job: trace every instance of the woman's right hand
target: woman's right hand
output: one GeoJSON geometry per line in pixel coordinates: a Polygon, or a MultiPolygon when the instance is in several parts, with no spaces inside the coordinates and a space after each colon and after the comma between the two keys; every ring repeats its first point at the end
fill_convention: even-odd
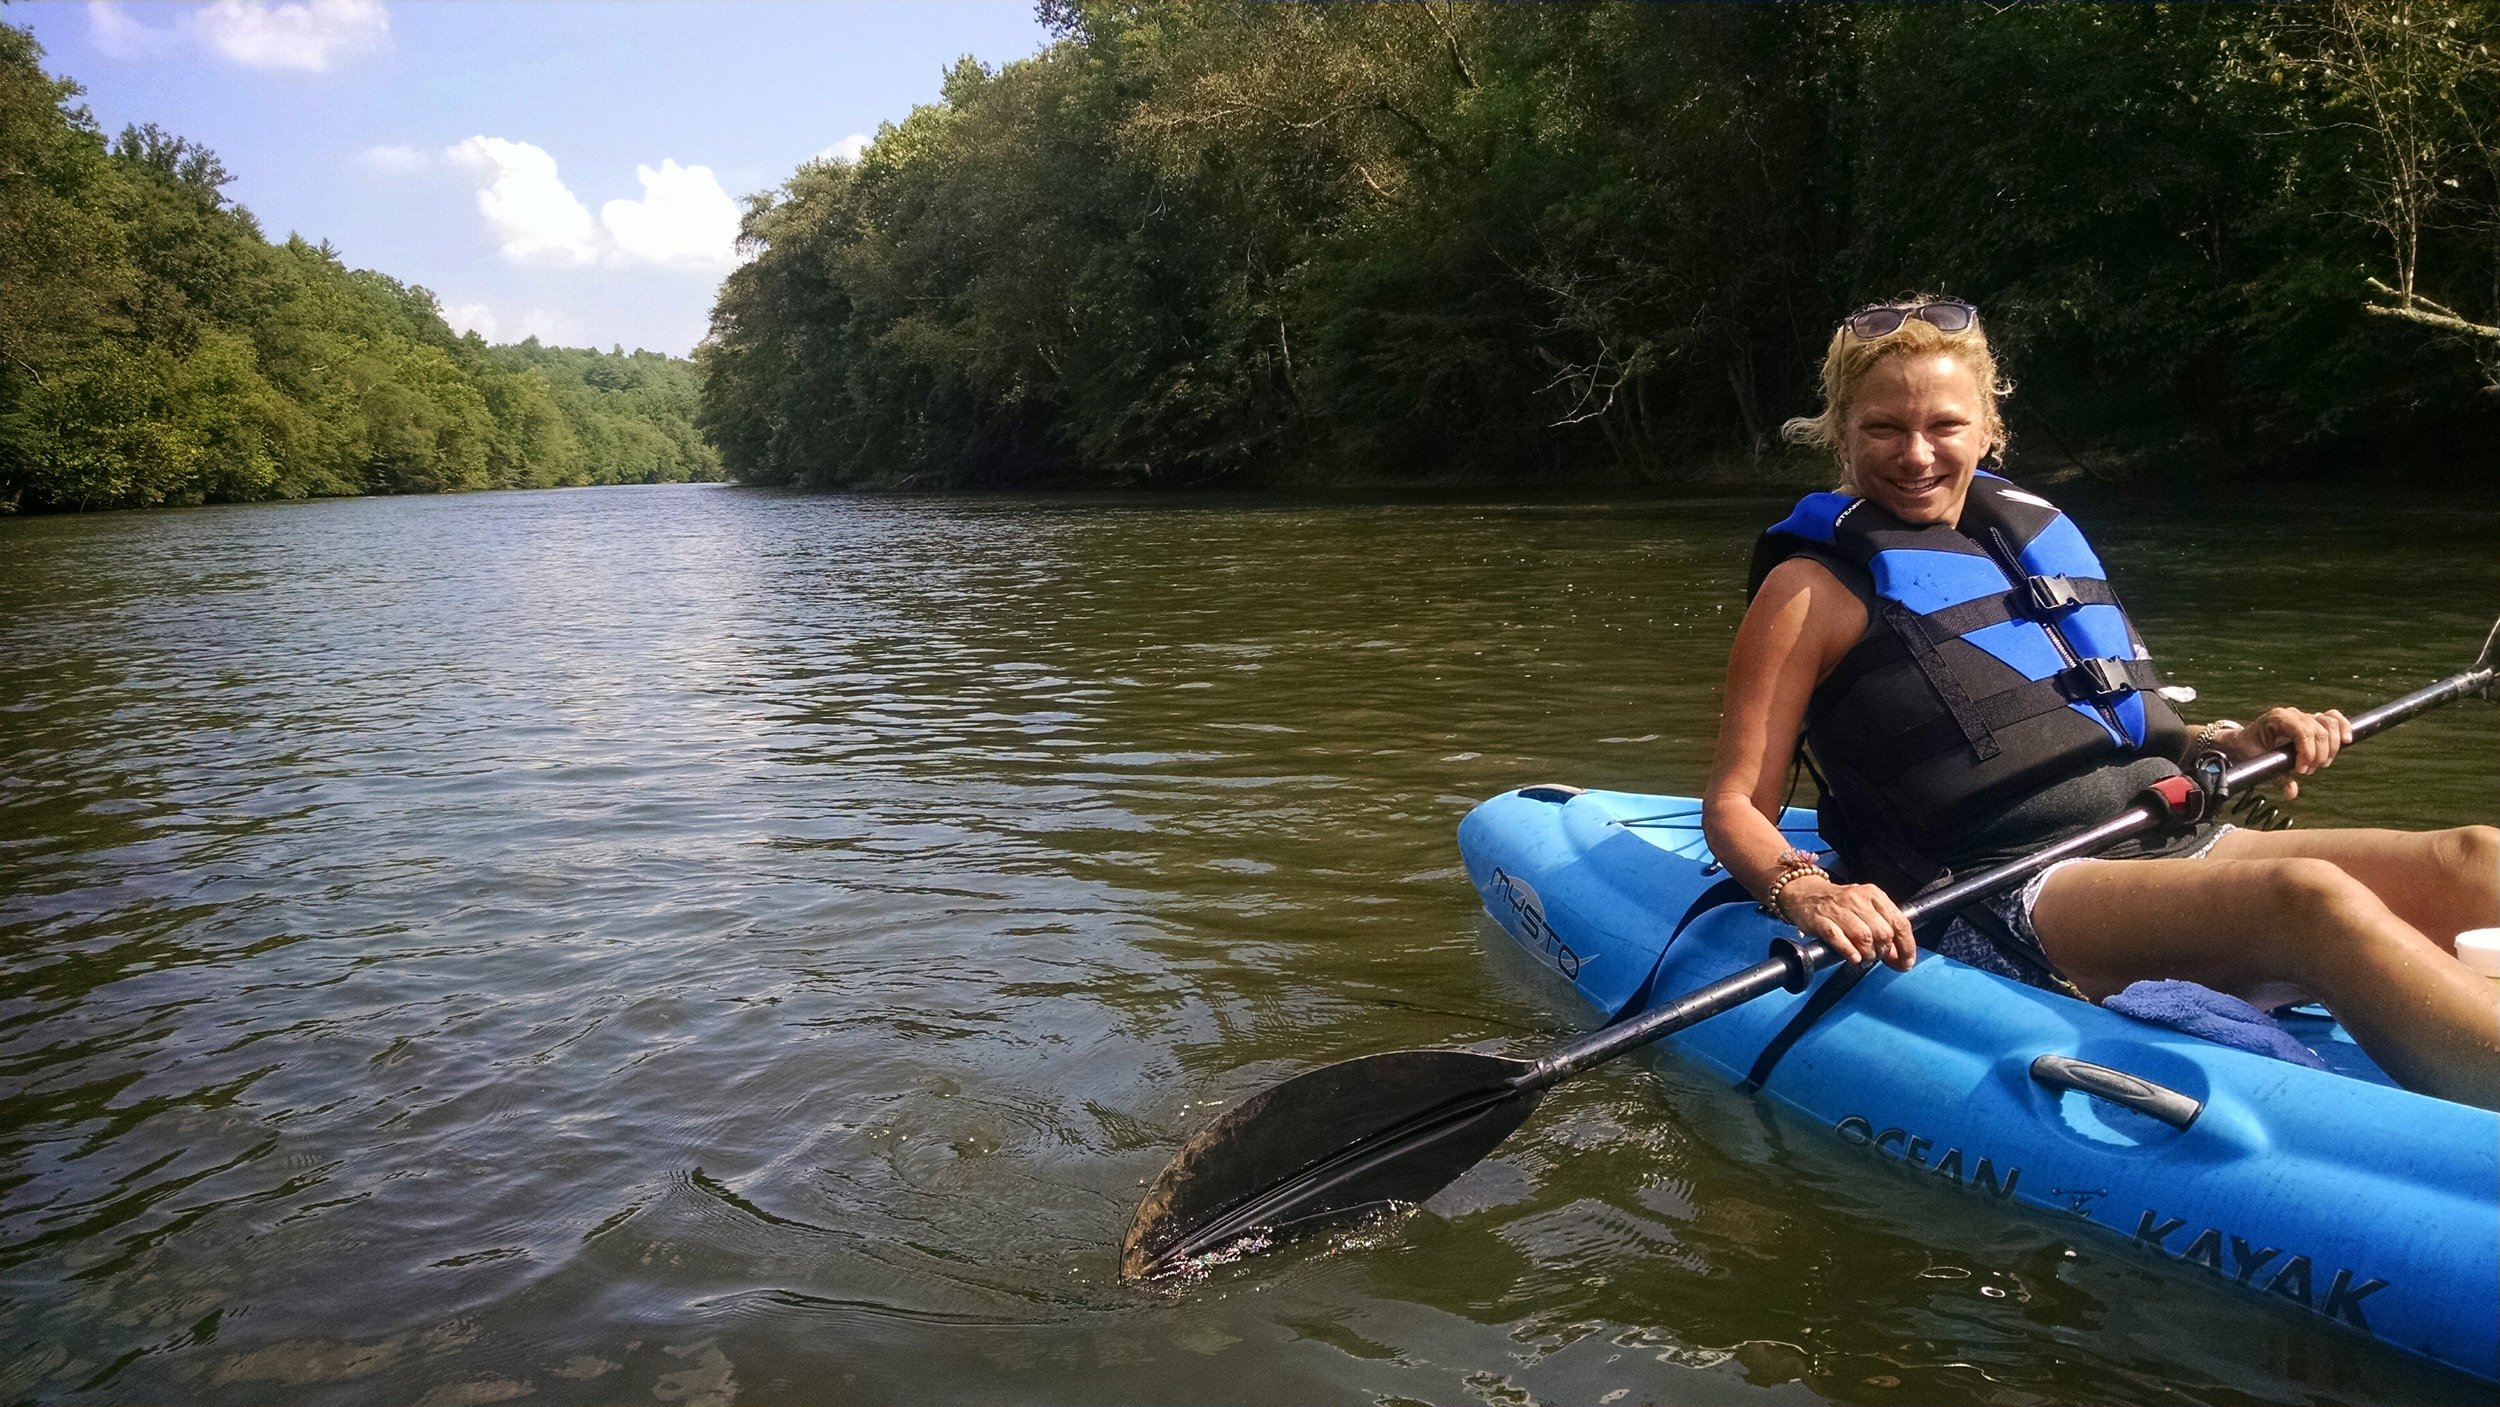
{"type": "Polygon", "coordinates": [[[2294,754],[2293,777],[2282,780],[2282,795],[2288,802],[2299,794],[2298,776],[2306,776],[2332,764],[2342,747],[2354,740],[2353,724],[2339,709],[2313,713],[2299,708],[2280,707],[2267,710],[2252,722],[2224,734],[2217,740],[2217,746],[2230,760],[2244,762],[2278,749],[2290,749],[2294,754]]]}
{"type": "Polygon", "coordinates": [[[1842,884],[1818,873],[1801,875],[1779,892],[1781,914],[1804,935],[1826,941],[1853,964],[1874,957],[1899,970],[1908,970],[1916,959],[1916,942],[1909,922],[1882,888],[1868,884],[1842,884]]]}

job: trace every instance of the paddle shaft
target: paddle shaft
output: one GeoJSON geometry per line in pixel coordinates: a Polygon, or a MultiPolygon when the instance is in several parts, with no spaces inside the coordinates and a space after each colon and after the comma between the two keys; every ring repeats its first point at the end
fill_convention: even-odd
{"type": "MultiPolygon", "coordinates": [[[[1778,989],[1801,986],[1805,977],[1840,960],[1838,951],[1819,938],[1553,1051],[1511,1082],[1517,1091],[1535,1091],[1778,989]]],[[[2025,880],[2062,861],[2089,855],[2165,824],[2166,815],[2159,805],[2141,803],[2102,823],[2024,857],[1940,888],[1905,905],[1902,912],[1913,923],[1936,912],[1951,910],[2025,880]]],[[[2454,699],[2492,687],[2496,673],[2487,641],[2484,657],[2473,667],[2351,718],[2354,739],[2364,738],[2454,699]]],[[[2225,770],[2215,794],[2218,798],[2291,770],[2295,754],[2287,746],[2225,770]]]]}

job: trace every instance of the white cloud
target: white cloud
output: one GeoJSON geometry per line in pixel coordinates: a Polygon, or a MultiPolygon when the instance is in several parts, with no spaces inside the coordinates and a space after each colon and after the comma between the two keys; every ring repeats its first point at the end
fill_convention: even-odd
{"type": "Polygon", "coordinates": [[[517,342],[532,336],[549,345],[572,346],[585,345],[578,324],[566,315],[539,307],[532,307],[508,319],[498,315],[490,305],[479,301],[443,305],[442,312],[445,319],[456,331],[474,332],[487,342],[517,342]]]}
{"type": "Polygon", "coordinates": [[[478,207],[500,239],[504,256],[517,262],[589,263],[600,256],[600,233],[587,207],[562,182],[553,156],[535,145],[480,135],[472,137],[446,150],[447,158],[490,181],[477,194],[478,207]]]}
{"type": "Polygon", "coordinates": [[[302,0],[298,3],[271,4],[263,0],[217,0],[189,18],[203,42],[233,61],[250,68],[325,71],[335,60],[377,48],[389,33],[389,15],[379,0],[302,0]]]}
{"type": "Polygon", "coordinates": [[[377,48],[389,34],[389,15],[380,0],[302,0],[274,4],[264,0],[220,0],[197,8],[150,7],[155,14],[174,13],[173,23],[153,27],[138,18],[143,8],[126,0],[90,0],[88,11],[91,42],[107,56],[124,59],[153,57],[188,42],[202,45],[245,67],[268,70],[326,71],[337,60],[377,48]]]}
{"type": "Polygon", "coordinates": [[[433,157],[428,153],[414,146],[405,144],[385,144],[371,147],[360,153],[358,160],[360,164],[371,170],[390,175],[410,174],[428,169],[434,164],[433,157]]]}
{"type": "MultiPolygon", "coordinates": [[[[478,207],[496,233],[506,258],[520,263],[650,265],[724,270],[734,265],[741,208],[726,194],[710,167],[664,159],[659,166],[637,165],[643,198],[608,201],[595,222],[587,205],[564,183],[553,155],[533,144],[479,135],[451,147],[443,153],[454,165],[485,181],[477,195],[478,207]]],[[[380,147],[366,153],[367,164],[377,166],[399,158],[380,147]]]]}
{"type": "Polygon", "coordinates": [[[659,169],[639,164],[635,171],[645,193],[641,201],[613,200],[602,207],[601,220],[614,244],[614,261],[725,268],[734,264],[741,212],[707,166],[680,166],[674,159],[664,159],[659,169]]]}
{"type": "Polygon", "coordinates": [[[165,50],[176,39],[174,30],[153,30],[123,7],[107,0],[88,0],[88,41],[109,57],[141,57],[165,50]]]}
{"type": "Polygon", "coordinates": [[[155,28],[142,23],[126,5],[108,0],[91,0],[88,9],[90,40],[100,52],[114,58],[138,58],[162,52],[173,45],[180,37],[174,28],[155,28]]]}
{"type": "Polygon", "coordinates": [[[869,134],[855,133],[816,153],[816,160],[827,160],[846,165],[857,163],[873,140],[869,134]]]}
{"type": "Polygon", "coordinates": [[[491,343],[499,338],[500,320],[489,305],[477,302],[442,303],[441,313],[447,323],[457,332],[474,332],[491,343]]]}

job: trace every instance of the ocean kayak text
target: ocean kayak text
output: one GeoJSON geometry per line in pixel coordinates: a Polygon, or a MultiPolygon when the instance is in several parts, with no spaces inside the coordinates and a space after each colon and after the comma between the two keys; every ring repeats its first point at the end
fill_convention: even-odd
{"type": "Polygon", "coordinates": [[[2013,1195],[2021,1169],[2008,1166],[2001,1181],[1989,1157],[1978,1156],[1965,1181],[1965,1152],[1959,1147],[1950,1148],[1931,1162],[1932,1140],[1893,1126],[1878,1132],[1867,1118],[1851,1114],[1835,1125],[1838,1136],[1852,1145],[1873,1148],[1879,1155],[1919,1168],[1959,1186],[1965,1185],[2003,1199],[2013,1195]]]}

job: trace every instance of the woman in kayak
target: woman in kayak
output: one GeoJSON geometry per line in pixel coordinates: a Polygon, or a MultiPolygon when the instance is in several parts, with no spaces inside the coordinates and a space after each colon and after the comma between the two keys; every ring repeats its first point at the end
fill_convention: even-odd
{"type": "Polygon", "coordinates": [[[1897,904],[1949,874],[1970,874],[2108,818],[2206,751],[2236,763],[2288,745],[2302,776],[2332,764],[2352,729],[2341,712],[2275,708],[2246,724],[2219,720],[2191,730],[2160,696],[2145,652],[2081,533],[2052,505],[1992,472],[2004,444],[1998,371],[1975,308],[1932,297],[1873,306],[1843,321],[1824,358],[1822,415],[1789,423],[1791,437],[1828,448],[1840,464],[1841,492],[1811,495],[1765,536],[1755,558],[1752,602],[1737,634],[1704,823],[1715,856],[1777,916],[1844,954],[1908,969],[1920,945],[2025,981],[2096,1001],[2147,978],[2186,979],[2264,1006],[2322,1000],[2387,1073],[2414,1090],[2500,1108],[2500,1015],[2487,982],[2454,958],[2453,934],[2500,922],[2500,831],[2483,825],[2423,834],[2365,829],[2261,832],[2216,825],[2063,863],[1914,934],[1897,904]],[[1828,874],[1775,827],[1800,744],[1821,785],[1820,828],[1843,862],[1828,874]]]}

